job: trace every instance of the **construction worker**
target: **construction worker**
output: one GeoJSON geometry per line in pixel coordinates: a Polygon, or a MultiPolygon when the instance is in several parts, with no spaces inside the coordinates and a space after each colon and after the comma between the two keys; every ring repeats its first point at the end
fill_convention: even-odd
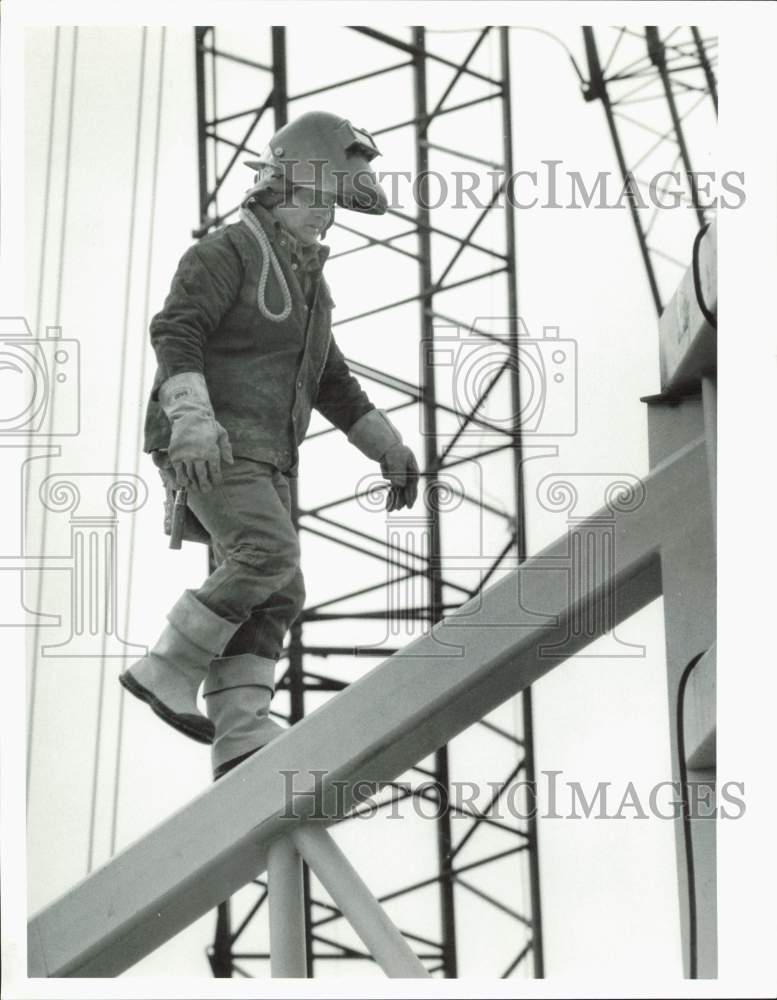
{"type": "Polygon", "coordinates": [[[419,470],[415,457],[383,410],[376,408],[351,372],[331,333],[332,298],[321,271],[330,249],[319,241],[333,222],[335,206],[370,214],[386,212],[386,198],[369,163],[379,153],[370,135],[331,113],[309,112],[280,128],[259,160],[247,163],[256,173],[240,208],[240,220],[206,235],[183,254],[162,310],[150,321],[150,337],[159,363],[146,414],[144,451],[150,452],[169,491],[185,485],[188,501],[186,538],[210,541],[216,567],[199,589],[186,589],[167,615],[168,624],[151,651],[120,674],[121,684],[175,729],[198,741],[212,744],[212,765],[216,779],[284,730],[268,716],[284,634],[303,608],[305,593],[297,534],[290,517],[289,479],[298,475],[298,452],[314,406],[367,457],[376,460],[388,482],[387,510],[413,506],[417,495],[419,470]],[[202,682],[207,716],[198,711],[197,695],[202,682]]]}

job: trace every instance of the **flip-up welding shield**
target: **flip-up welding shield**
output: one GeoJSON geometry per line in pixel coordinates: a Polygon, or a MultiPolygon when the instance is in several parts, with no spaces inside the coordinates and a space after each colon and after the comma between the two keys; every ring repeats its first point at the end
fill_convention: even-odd
{"type": "Polygon", "coordinates": [[[369,162],[381,154],[369,132],[355,127],[347,120],[326,112],[308,112],[284,126],[275,134],[259,160],[247,161],[246,165],[257,171],[254,186],[245,197],[265,188],[276,190],[280,188],[308,187],[330,194],[341,207],[370,214],[385,214],[388,200],[369,162]]]}

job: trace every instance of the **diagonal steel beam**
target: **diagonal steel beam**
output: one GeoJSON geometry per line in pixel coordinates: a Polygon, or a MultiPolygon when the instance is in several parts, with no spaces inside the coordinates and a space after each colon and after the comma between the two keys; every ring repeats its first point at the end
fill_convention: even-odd
{"type": "MultiPolygon", "coordinates": [[[[391,781],[599,636],[598,631],[569,633],[569,619],[594,607],[613,587],[615,620],[606,622],[612,628],[661,594],[661,553],[678,546],[693,527],[711,518],[705,441],[702,437],[674,453],[647,476],[643,503],[633,511],[605,509],[576,525],[556,541],[326,703],[30,919],[28,929],[30,977],[117,976],[264,871],[269,842],[310,819],[311,810],[323,806],[323,825],[333,823],[354,801],[353,786],[360,781],[391,781]],[[570,596],[569,579],[561,572],[575,535],[591,531],[605,515],[614,526],[614,557],[611,567],[583,565],[578,576],[580,591],[570,596]],[[543,649],[565,642],[562,657],[549,656],[543,649]],[[529,609],[543,609],[544,623],[529,609]]],[[[582,563],[597,557],[583,548],[582,563]]],[[[603,616],[591,617],[602,628],[603,616]]]]}

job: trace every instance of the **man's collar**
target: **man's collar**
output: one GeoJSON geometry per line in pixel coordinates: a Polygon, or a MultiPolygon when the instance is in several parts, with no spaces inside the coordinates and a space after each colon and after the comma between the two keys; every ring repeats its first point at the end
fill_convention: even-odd
{"type": "Polygon", "coordinates": [[[248,208],[260,221],[273,243],[280,241],[281,237],[287,241],[290,251],[299,257],[306,269],[313,263],[322,268],[330,253],[330,246],[317,242],[307,245],[303,244],[267,209],[255,200],[248,208]]]}

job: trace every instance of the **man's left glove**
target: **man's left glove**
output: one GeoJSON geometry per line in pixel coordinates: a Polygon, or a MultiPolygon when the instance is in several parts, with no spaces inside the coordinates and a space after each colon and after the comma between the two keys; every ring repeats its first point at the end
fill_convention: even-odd
{"type": "Polygon", "coordinates": [[[366,456],[380,463],[382,473],[391,483],[386,504],[386,511],[398,510],[405,506],[412,509],[417,497],[420,472],[414,453],[403,443],[401,435],[382,409],[373,409],[360,417],[347,433],[348,440],[366,456]]]}
{"type": "Polygon", "coordinates": [[[197,372],[183,372],[172,376],[162,383],[158,395],[160,404],[173,427],[169,447],[169,460],[175,472],[177,487],[188,487],[207,492],[222,481],[221,461],[232,464],[233,458],[227,432],[215,419],[204,376],[197,372]]]}

